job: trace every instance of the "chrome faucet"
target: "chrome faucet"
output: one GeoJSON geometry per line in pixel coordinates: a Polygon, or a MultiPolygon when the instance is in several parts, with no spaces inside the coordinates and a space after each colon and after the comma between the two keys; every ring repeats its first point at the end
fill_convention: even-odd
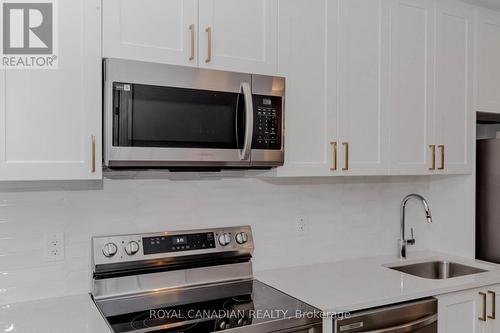
{"type": "Polygon", "coordinates": [[[400,212],[400,216],[401,220],[400,221],[401,225],[400,232],[400,249],[399,254],[401,259],[406,258],[406,249],[407,245],[414,245],[415,241],[413,233],[413,228],[411,228],[411,238],[406,240],[405,235],[405,221],[406,215],[405,217],[406,203],[412,199],[416,199],[420,200],[425,210],[426,220],[428,223],[432,223],[432,218],[429,206],[425,198],[420,195],[416,194],[410,194],[403,199],[401,203],[400,212]]]}

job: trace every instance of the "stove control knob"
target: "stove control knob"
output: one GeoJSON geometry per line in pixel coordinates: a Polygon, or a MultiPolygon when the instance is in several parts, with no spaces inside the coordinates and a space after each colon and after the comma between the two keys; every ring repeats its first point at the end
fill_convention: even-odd
{"type": "Polygon", "coordinates": [[[248,241],[248,237],[247,233],[243,232],[241,232],[236,235],[236,240],[238,244],[244,244],[248,241]]]}
{"type": "Polygon", "coordinates": [[[231,236],[229,234],[225,233],[221,234],[220,234],[218,238],[218,241],[221,246],[225,246],[231,243],[231,236]]]}
{"type": "Polygon", "coordinates": [[[135,241],[131,241],[125,246],[125,250],[128,255],[132,255],[136,254],[139,250],[139,244],[135,241]]]}
{"type": "Polygon", "coordinates": [[[117,253],[118,249],[115,243],[110,242],[110,243],[105,244],[102,250],[103,253],[105,257],[112,257],[117,253]]]}
{"type": "Polygon", "coordinates": [[[228,326],[225,320],[224,319],[220,321],[219,325],[219,329],[222,330],[224,330],[229,327],[226,326],[228,326]]]}

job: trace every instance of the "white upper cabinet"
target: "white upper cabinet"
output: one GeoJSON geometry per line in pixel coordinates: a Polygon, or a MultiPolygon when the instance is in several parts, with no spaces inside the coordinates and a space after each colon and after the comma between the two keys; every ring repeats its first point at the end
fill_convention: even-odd
{"type": "Polygon", "coordinates": [[[101,69],[102,65],[100,41],[101,35],[101,19],[100,0],[58,1],[59,37],[59,68],[51,70],[22,70],[12,69],[0,71],[0,171],[0,180],[101,179],[101,69]]]}
{"type": "MultiPolygon", "coordinates": [[[[330,147],[331,132],[335,132],[335,108],[327,108],[326,101],[326,90],[327,68],[326,57],[327,47],[326,43],[327,5],[336,1],[328,0],[279,0],[279,49],[278,74],[286,77],[286,99],[285,122],[286,133],[285,142],[285,165],[277,169],[277,174],[281,176],[329,176],[332,163],[332,151],[330,147]]],[[[335,67],[328,67],[328,71],[336,71],[335,67]]]]}
{"type": "Polygon", "coordinates": [[[435,132],[434,142],[437,146],[436,166],[437,172],[449,174],[464,174],[472,172],[473,149],[474,139],[473,135],[474,127],[473,106],[473,26],[474,10],[471,6],[457,2],[439,1],[436,8],[435,73],[435,124],[434,128],[435,132]]]}
{"type": "Polygon", "coordinates": [[[494,113],[500,113],[500,12],[496,12],[478,8],[476,18],[476,50],[475,54],[476,60],[475,93],[475,111],[489,112],[494,113]]]}
{"type": "Polygon", "coordinates": [[[278,0],[200,0],[199,5],[199,67],[243,72],[269,74],[276,73],[277,41],[277,21],[278,0]]]}
{"type": "Polygon", "coordinates": [[[333,1],[282,0],[279,4],[279,73],[287,77],[286,142],[285,165],[277,171],[279,175],[306,176],[388,175],[389,125],[386,102],[388,87],[387,66],[388,52],[386,40],[388,26],[386,1],[347,0],[333,1]]]}
{"type": "Polygon", "coordinates": [[[387,35],[389,24],[387,13],[387,0],[340,0],[337,13],[338,29],[337,33],[338,49],[338,74],[333,77],[337,79],[338,94],[339,132],[338,138],[331,138],[338,144],[338,167],[333,172],[349,175],[383,175],[388,173],[389,151],[389,118],[387,98],[388,88],[388,63],[389,57],[387,45],[387,35]]]}
{"type": "Polygon", "coordinates": [[[403,174],[416,175],[427,174],[432,163],[432,155],[429,146],[433,144],[433,119],[434,113],[433,104],[434,28],[434,2],[430,0],[394,0],[390,9],[391,22],[390,79],[391,83],[390,92],[390,98],[391,156],[390,174],[403,174]]]}
{"type": "Polygon", "coordinates": [[[107,0],[103,4],[103,57],[108,58],[119,58],[151,62],[272,75],[276,73],[277,41],[277,20],[278,0],[107,0]]]}
{"type": "Polygon", "coordinates": [[[196,41],[198,37],[198,0],[104,0],[103,5],[103,56],[107,58],[120,58],[143,61],[189,66],[198,66],[196,41]]]}
{"type": "Polygon", "coordinates": [[[459,1],[447,0],[394,0],[391,11],[391,95],[390,99],[391,119],[391,163],[390,174],[399,175],[452,174],[468,174],[472,173],[474,120],[472,104],[473,96],[473,7],[459,1]]]}
{"type": "Polygon", "coordinates": [[[279,51],[278,72],[287,77],[286,139],[285,165],[277,171],[279,175],[307,176],[326,175],[338,176],[467,174],[472,172],[474,120],[472,109],[473,65],[473,22],[472,7],[459,1],[447,0],[358,0],[312,1],[307,2],[282,0],[279,4],[279,51]]]}

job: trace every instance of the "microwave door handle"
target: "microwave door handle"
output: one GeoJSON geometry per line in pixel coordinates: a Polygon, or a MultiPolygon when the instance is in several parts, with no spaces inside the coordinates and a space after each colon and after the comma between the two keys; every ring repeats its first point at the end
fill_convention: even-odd
{"type": "Polygon", "coordinates": [[[244,141],[243,148],[240,153],[240,160],[248,160],[250,157],[251,146],[253,137],[254,117],[253,103],[251,89],[250,84],[244,81],[241,85],[241,90],[243,93],[245,101],[245,116],[246,120],[245,125],[245,137],[244,141]]]}

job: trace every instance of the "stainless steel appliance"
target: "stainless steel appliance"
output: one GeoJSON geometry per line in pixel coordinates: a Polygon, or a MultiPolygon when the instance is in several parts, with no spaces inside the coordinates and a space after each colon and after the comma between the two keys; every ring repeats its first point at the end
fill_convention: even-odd
{"type": "Polygon", "coordinates": [[[283,332],[312,333],[322,333],[322,321],[316,309],[273,288],[253,279],[251,258],[254,248],[253,236],[249,226],[226,228],[97,237],[92,238],[92,297],[113,332],[210,332],[219,331],[249,333],[283,332]]]}
{"type": "Polygon", "coordinates": [[[476,174],[476,258],[491,262],[500,263],[500,243],[497,239],[500,232],[500,206],[499,202],[500,198],[500,139],[484,139],[477,141],[476,174]]]}
{"type": "Polygon", "coordinates": [[[370,310],[356,313],[348,318],[336,321],[336,325],[335,332],[340,333],[437,333],[437,299],[429,299],[370,310]]]}
{"type": "Polygon", "coordinates": [[[270,167],[282,165],[284,160],[284,104],[285,78],[218,71],[116,59],[105,59],[104,157],[106,167],[218,167],[270,167]]]}

